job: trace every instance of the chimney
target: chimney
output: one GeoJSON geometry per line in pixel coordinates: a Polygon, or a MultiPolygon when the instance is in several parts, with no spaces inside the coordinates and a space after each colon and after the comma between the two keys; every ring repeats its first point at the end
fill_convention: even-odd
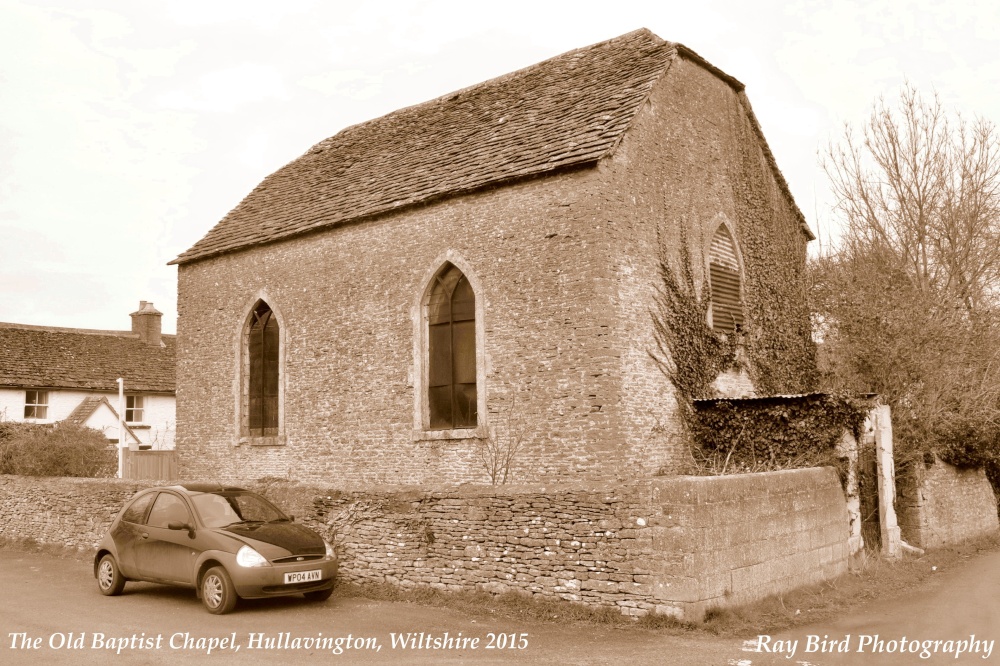
{"type": "Polygon", "coordinates": [[[148,345],[158,347],[162,346],[161,337],[161,323],[162,313],[155,309],[152,302],[140,301],[140,305],[138,310],[130,314],[132,322],[132,332],[138,335],[141,341],[148,345]]]}

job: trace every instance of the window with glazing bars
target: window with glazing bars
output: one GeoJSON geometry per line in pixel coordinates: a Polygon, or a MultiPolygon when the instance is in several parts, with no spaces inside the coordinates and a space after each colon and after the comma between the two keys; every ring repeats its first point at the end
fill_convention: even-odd
{"type": "Polygon", "coordinates": [[[133,423],[142,423],[144,414],[144,400],[143,396],[133,396],[126,396],[126,422],[133,423]]]}
{"type": "Polygon", "coordinates": [[[278,435],[279,362],[279,326],[269,306],[260,301],[252,314],[248,338],[248,372],[247,423],[250,436],[269,436],[278,435]]]}
{"type": "Polygon", "coordinates": [[[47,419],[48,396],[47,391],[33,390],[26,390],[25,395],[24,419],[47,419]]]}
{"type": "Polygon", "coordinates": [[[475,294],[466,276],[455,266],[448,263],[435,279],[428,304],[428,389],[429,429],[436,430],[458,428],[474,428],[477,424],[475,294]]]}

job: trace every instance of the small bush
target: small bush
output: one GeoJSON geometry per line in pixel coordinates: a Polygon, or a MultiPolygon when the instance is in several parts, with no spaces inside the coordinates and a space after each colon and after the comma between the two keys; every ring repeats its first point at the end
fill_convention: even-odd
{"type": "Polygon", "coordinates": [[[0,423],[0,473],[29,476],[111,477],[117,470],[117,453],[101,431],[79,426],[60,424],[54,426],[16,423],[0,423]]]}

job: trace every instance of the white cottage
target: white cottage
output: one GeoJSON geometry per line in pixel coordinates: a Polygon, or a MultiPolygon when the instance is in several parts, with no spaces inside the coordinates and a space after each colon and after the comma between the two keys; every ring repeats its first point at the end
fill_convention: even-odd
{"type": "Polygon", "coordinates": [[[68,422],[101,430],[112,440],[118,440],[118,378],[124,379],[126,439],[132,448],[172,449],[174,445],[175,421],[175,336],[161,334],[161,314],[150,302],[142,301],[138,310],[131,314],[132,331],[112,331],[34,326],[0,322],[0,420],[46,423],[68,422]]]}

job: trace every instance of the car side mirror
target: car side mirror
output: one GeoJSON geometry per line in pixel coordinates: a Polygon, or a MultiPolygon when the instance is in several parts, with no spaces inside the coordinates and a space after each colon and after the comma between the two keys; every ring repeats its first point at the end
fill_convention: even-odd
{"type": "Polygon", "coordinates": [[[173,530],[187,530],[189,538],[195,538],[195,531],[193,525],[192,525],[178,521],[170,521],[167,525],[168,529],[173,530]]]}

